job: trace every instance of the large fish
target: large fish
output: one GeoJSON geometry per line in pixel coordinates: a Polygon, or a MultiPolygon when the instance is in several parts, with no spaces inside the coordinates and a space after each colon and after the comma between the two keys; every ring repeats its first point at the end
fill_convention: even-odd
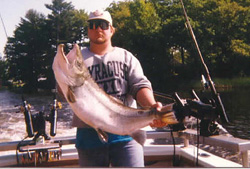
{"type": "Polygon", "coordinates": [[[57,47],[57,53],[54,59],[53,65],[53,69],[57,83],[58,83],[67,101],[76,115],[87,124],[96,130],[101,140],[106,142],[108,138],[106,132],[121,135],[130,135],[137,141],[142,144],[144,143],[145,137],[141,137],[143,134],[140,129],[149,125],[155,119],[163,118],[170,123],[179,123],[174,119],[174,115],[168,112],[158,112],[154,109],[137,109],[124,106],[121,101],[105,93],[92,78],[84,63],[82,55],[78,45],[76,43],[72,50],[65,56],[62,43],[57,47]]]}

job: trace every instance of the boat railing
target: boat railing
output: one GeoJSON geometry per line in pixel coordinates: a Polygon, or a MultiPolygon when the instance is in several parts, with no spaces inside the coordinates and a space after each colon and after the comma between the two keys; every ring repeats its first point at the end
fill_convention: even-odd
{"type": "MultiPolygon", "coordinates": [[[[230,136],[219,135],[217,136],[213,136],[207,137],[199,136],[199,140],[200,144],[205,144],[215,146],[220,146],[229,150],[240,153],[242,158],[242,165],[230,161],[222,158],[219,159],[223,161],[229,166],[238,167],[249,167],[248,149],[250,151],[250,141],[248,140],[241,139],[230,136]]],[[[165,145],[163,144],[152,144],[155,140],[160,139],[171,139],[171,132],[165,130],[159,131],[152,130],[147,132],[147,141],[144,147],[144,156],[170,155],[174,155],[173,154],[174,149],[172,144],[165,145]]],[[[180,132],[173,132],[174,138],[178,138],[183,141],[181,143],[177,143],[176,148],[176,154],[184,156],[186,154],[187,158],[193,156],[187,154],[195,151],[190,148],[196,149],[196,147],[191,145],[190,142],[193,143],[197,136],[197,131],[188,129],[180,132]],[[189,147],[190,152],[187,152],[189,147]]],[[[59,143],[63,147],[69,146],[71,150],[65,149],[61,151],[67,152],[64,158],[78,158],[77,153],[74,146],[75,142],[75,136],[71,136],[67,137],[55,137],[50,140],[55,143],[59,143]]],[[[19,141],[14,141],[10,142],[0,143],[0,154],[5,151],[12,151],[16,150],[18,145],[19,141]]],[[[212,165],[216,166],[214,162],[211,162],[214,164],[203,164],[206,166],[212,165]]],[[[208,159],[204,158],[204,162],[205,163],[209,163],[208,159]]],[[[27,139],[23,142],[29,142],[27,139]]],[[[12,158],[15,158],[15,155],[13,154],[12,158]]],[[[0,156],[0,162],[1,158],[5,158],[0,156]]],[[[201,156],[199,160],[203,159],[201,156]]],[[[218,162],[218,158],[216,163],[221,163],[218,162]]]]}
{"type": "MultiPolygon", "coordinates": [[[[250,150],[250,140],[236,138],[230,135],[217,135],[208,137],[202,136],[199,135],[199,143],[201,144],[215,146],[219,146],[231,151],[236,152],[237,152],[241,155],[243,168],[244,167],[249,167],[249,157],[248,150],[250,150]]],[[[190,143],[190,140],[195,141],[198,135],[196,130],[188,129],[186,129],[186,130],[174,133],[174,137],[178,137],[183,138],[184,147],[188,147],[190,143]]],[[[152,139],[161,138],[170,138],[170,132],[165,133],[167,132],[161,131],[163,132],[151,132],[147,134],[148,138],[154,138],[152,139]]]]}

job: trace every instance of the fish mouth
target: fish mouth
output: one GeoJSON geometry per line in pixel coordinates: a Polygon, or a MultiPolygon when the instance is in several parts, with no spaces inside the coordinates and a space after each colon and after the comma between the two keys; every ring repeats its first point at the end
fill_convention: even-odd
{"type": "Polygon", "coordinates": [[[80,52],[81,52],[78,45],[76,44],[75,43],[72,50],[70,50],[70,52],[66,55],[65,56],[64,47],[66,45],[62,44],[59,44],[58,47],[57,51],[63,58],[63,59],[66,63],[67,64],[71,65],[72,64],[73,64],[76,59],[82,59],[78,57],[80,57],[80,52]]]}
{"type": "Polygon", "coordinates": [[[61,56],[66,63],[67,64],[69,64],[69,61],[66,56],[64,52],[64,46],[66,45],[62,44],[59,44],[57,48],[57,52],[59,55],[60,56],[61,56]]]}

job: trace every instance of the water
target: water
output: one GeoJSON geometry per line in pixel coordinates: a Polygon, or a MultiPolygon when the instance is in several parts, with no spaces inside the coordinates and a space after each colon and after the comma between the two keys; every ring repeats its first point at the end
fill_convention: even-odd
{"type": "Polygon", "coordinates": [[[221,92],[221,97],[223,101],[225,108],[229,118],[229,120],[232,124],[231,125],[227,125],[225,126],[229,133],[236,137],[244,139],[250,139],[250,127],[249,123],[250,119],[250,89],[231,89],[233,90],[228,90],[221,92]]]}
{"type": "MultiPolygon", "coordinates": [[[[20,141],[27,136],[25,123],[24,118],[24,113],[15,113],[20,110],[20,106],[22,103],[21,95],[13,93],[7,90],[0,90],[0,142],[15,141],[20,141]]],[[[58,111],[57,133],[55,137],[66,136],[74,136],[77,130],[71,126],[71,122],[73,114],[67,102],[63,101],[62,103],[63,109],[59,110],[58,111]]],[[[31,113],[34,114],[38,113],[40,111],[44,110],[45,113],[48,114],[50,113],[50,107],[53,102],[53,96],[39,94],[37,95],[24,95],[24,97],[31,106],[31,113]]],[[[48,135],[50,128],[50,123],[46,121],[46,129],[48,135]]]]}
{"type": "MultiPolygon", "coordinates": [[[[250,139],[250,127],[249,123],[250,119],[250,103],[249,99],[250,93],[250,89],[230,89],[228,90],[223,90],[219,91],[227,113],[229,119],[232,124],[228,125],[225,125],[225,127],[229,132],[231,134],[236,137],[246,139],[250,139]]],[[[0,90],[0,142],[13,141],[18,141],[22,139],[27,135],[24,117],[23,113],[16,113],[19,109],[19,107],[15,107],[15,105],[22,105],[21,95],[13,93],[7,90],[0,90]]],[[[71,122],[73,114],[67,102],[63,101],[62,100],[63,109],[59,110],[58,111],[57,135],[54,137],[67,136],[74,136],[77,130],[71,126],[71,122]]],[[[53,102],[53,96],[40,94],[38,95],[24,95],[29,104],[31,104],[32,108],[32,114],[37,113],[44,109],[48,114],[49,112],[50,104],[54,103],[53,102]]],[[[46,128],[48,134],[49,132],[50,126],[49,122],[46,122],[46,128]]],[[[60,100],[60,97],[57,98],[60,100]]]]}
{"type": "MultiPolygon", "coordinates": [[[[223,126],[229,133],[235,137],[245,139],[250,139],[250,127],[249,123],[250,119],[250,88],[218,88],[217,91],[219,93],[227,114],[230,124],[223,124],[223,126]]],[[[190,92],[186,91],[179,91],[178,94],[181,98],[192,98],[190,92]]],[[[206,95],[209,100],[211,97],[211,93],[209,92],[205,92],[205,97],[206,95]]],[[[201,99],[200,89],[196,89],[197,90],[195,90],[197,94],[201,99]]],[[[165,101],[163,100],[159,100],[163,102],[165,101]]]]}

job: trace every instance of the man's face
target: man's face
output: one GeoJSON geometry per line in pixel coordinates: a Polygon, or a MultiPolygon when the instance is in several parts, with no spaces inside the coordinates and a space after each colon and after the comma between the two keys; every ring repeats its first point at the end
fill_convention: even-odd
{"type": "Polygon", "coordinates": [[[88,35],[91,42],[97,44],[103,44],[111,39],[113,32],[110,25],[107,21],[103,20],[93,20],[89,21],[88,31],[88,35]]]}

